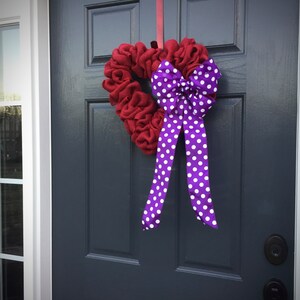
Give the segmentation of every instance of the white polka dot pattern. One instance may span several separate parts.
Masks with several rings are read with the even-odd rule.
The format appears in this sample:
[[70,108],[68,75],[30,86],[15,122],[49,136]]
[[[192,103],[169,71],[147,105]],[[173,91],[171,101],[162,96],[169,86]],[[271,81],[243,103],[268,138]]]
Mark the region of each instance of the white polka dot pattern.
[[221,74],[214,63],[213,59],[209,59],[195,69],[188,80],[184,79],[179,70],[173,67],[168,61],[164,60],[153,74],[151,80],[153,93],[158,97],[157,102],[165,111],[164,124],[159,136],[154,176],[148,199],[143,213],[142,222],[143,229],[147,230],[158,227],[160,223],[160,218],[168,187],[178,137],[182,128],[184,132],[187,163],[186,165],[188,189],[192,206],[198,220],[214,228],[218,228],[214,211],[210,190],[208,164],[208,154],[206,133],[203,118],[212,106],[215,101],[211,95],[217,92],[217,84]]

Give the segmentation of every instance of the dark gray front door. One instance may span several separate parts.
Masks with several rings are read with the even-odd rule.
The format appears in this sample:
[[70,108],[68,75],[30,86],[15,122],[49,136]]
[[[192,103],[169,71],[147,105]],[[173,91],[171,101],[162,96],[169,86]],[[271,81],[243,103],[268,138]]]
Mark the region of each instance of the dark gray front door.
[[[150,47],[150,41],[155,40],[155,0],[128,1],[51,0],[52,121],[53,165],[53,300],[94,300],[138,300],[143,299],[202,300],[254,300],[263,299],[263,287],[272,277],[280,280],[286,287],[291,300],[293,296],[294,194],[296,99],[298,1],[236,0],[165,0],[165,39],[191,37],[207,46],[223,74],[216,104],[205,120],[208,138],[211,184],[219,228],[215,231],[196,220],[187,193],[183,137],[179,142],[169,189],[159,229],[148,232],[141,231],[141,217],[151,184],[156,156],[146,156],[131,142],[121,122],[108,102],[108,93],[101,88],[104,65],[113,49],[123,42],[134,43],[140,40]],[[286,261],[279,265],[273,265],[265,258],[264,241],[272,234],[278,234],[285,238],[289,249]],[[275,247],[273,255],[279,250]]]

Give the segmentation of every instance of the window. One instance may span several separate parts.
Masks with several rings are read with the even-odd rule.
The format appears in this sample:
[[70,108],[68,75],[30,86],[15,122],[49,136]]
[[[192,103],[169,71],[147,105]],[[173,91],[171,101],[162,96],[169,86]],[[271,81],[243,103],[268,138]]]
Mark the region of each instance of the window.
[[20,59],[20,33],[18,24],[0,25],[0,156],[0,252],[0,299],[7,300],[20,300],[24,298],[23,285],[23,198],[22,153],[22,109],[20,87],[21,80],[19,71]]

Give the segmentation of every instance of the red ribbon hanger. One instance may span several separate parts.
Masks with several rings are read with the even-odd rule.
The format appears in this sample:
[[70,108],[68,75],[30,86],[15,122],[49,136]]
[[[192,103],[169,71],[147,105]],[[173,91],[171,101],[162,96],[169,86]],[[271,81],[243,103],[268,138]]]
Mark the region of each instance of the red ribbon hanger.
[[156,0],[156,35],[158,48],[163,48],[164,38],[164,1],[162,0]]
[[151,41],[151,47],[155,49],[158,48],[163,49],[164,39],[164,1],[162,0],[156,0],[156,39],[155,41]]

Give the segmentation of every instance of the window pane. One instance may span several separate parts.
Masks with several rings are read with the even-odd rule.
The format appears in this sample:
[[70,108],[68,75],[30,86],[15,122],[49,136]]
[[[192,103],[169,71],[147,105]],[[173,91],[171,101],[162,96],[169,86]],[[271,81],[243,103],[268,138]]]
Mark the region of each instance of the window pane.
[[0,148],[1,152],[0,169],[1,174],[0,175],[1,178],[22,178],[22,139],[21,116],[21,106],[5,106],[0,108]]
[[1,194],[1,224],[2,228],[1,233],[2,233],[1,246],[1,252],[7,254],[18,255],[23,256],[23,216],[22,185],[12,184],[1,184],[0,192]]
[[23,274],[23,263],[21,262],[6,260],[1,260],[0,262],[2,269],[1,267],[2,275],[2,281],[0,284],[2,296],[0,299],[7,300],[22,300],[24,299]]
[[11,25],[9,26],[4,26],[0,27],[0,101],[13,101],[20,100],[20,83],[21,81],[19,69],[20,63],[20,53],[19,30],[19,25]]

